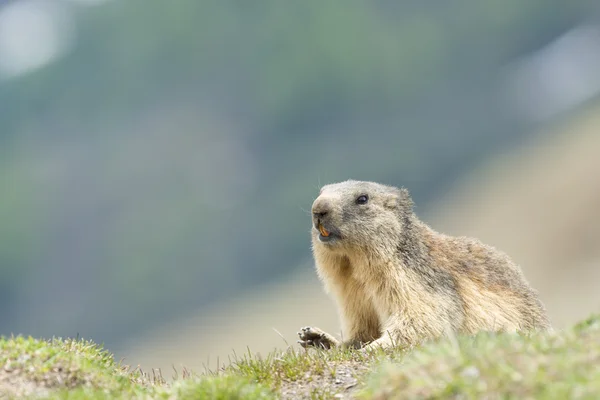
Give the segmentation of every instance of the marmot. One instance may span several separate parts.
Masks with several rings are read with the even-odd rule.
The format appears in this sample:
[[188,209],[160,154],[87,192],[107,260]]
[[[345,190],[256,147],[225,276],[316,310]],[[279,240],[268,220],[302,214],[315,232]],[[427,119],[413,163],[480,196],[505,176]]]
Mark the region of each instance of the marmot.
[[[312,248],[318,275],[327,290],[336,301],[343,324],[345,337],[343,345],[366,348],[415,345],[425,340],[453,334],[474,334],[481,330],[495,331],[542,330],[551,329],[544,307],[518,267],[503,253],[474,239],[448,236],[437,232],[418,219],[413,210],[413,202],[407,190],[375,183],[350,180],[324,186],[312,206]],[[313,346],[327,349],[340,344],[334,337],[314,327],[305,327],[298,333],[302,347]]]

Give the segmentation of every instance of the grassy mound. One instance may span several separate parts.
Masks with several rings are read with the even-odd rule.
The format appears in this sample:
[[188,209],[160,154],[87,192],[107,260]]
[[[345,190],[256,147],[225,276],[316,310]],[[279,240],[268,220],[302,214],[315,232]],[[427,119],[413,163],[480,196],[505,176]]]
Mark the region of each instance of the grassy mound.
[[400,363],[385,362],[369,379],[362,397],[379,399],[396,398],[525,398],[548,399],[600,398],[600,318],[591,318],[568,331],[555,334],[535,334],[531,335],[482,333],[473,338],[462,337],[456,340],[442,341],[425,346],[406,355]]
[[161,376],[144,374],[139,370],[133,370],[114,361],[113,355],[90,341],[69,339],[64,340],[58,339],[47,341],[21,337],[0,339],[0,398],[12,398],[19,399],[24,397],[56,399],[115,399],[158,398],[162,399],[181,398],[242,399],[262,399],[275,397],[271,391],[240,376],[218,376],[201,378],[190,376],[168,385]]
[[0,397],[19,398],[26,396],[40,398],[99,399],[110,398],[133,399],[167,399],[208,398],[212,399],[331,398],[377,398],[600,398],[600,317],[593,317],[564,332],[526,335],[483,333],[474,337],[464,337],[430,343],[410,351],[395,350],[370,354],[347,350],[309,351],[291,349],[261,358],[250,354],[234,358],[230,366],[214,373],[200,376],[189,374],[168,384],[159,376],[150,376],[117,363],[112,355],[89,341],[55,339],[48,341],[20,337],[0,339]]

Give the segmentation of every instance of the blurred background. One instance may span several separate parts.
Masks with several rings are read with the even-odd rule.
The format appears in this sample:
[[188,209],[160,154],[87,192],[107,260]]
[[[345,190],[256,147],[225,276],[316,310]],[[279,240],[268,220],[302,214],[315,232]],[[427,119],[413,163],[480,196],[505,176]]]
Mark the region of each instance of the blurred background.
[[475,236],[511,255],[540,293],[557,328],[563,327],[600,309],[600,4],[585,0],[486,0],[333,2],[108,0],[0,0],[0,335],[81,336],[102,343],[127,363],[167,371],[184,366],[200,372],[247,350],[262,352],[293,345],[298,327],[311,324],[339,333],[335,305],[323,292],[312,268],[308,211],[320,185],[350,178],[377,181],[411,189],[420,217],[447,234]]

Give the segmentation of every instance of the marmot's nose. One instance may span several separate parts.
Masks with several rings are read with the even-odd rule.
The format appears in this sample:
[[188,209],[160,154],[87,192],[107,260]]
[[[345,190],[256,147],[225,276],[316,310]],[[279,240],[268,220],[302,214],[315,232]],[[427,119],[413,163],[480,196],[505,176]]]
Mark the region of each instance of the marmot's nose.
[[330,204],[327,200],[323,199],[317,199],[314,203],[312,209],[313,216],[317,218],[322,218],[326,216],[329,212],[330,210]]

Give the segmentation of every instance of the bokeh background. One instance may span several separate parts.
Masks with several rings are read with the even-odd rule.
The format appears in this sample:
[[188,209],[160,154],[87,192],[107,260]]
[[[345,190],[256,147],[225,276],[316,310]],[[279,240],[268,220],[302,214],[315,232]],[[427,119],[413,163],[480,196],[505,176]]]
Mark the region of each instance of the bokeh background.
[[600,3],[582,0],[487,0],[325,1],[0,0],[0,335],[81,336],[100,342],[128,363],[151,368],[212,368],[247,350],[262,352],[293,345],[296,329],[309,324],[339,332],[335,307],[322,291],[311,266],[308,211],[320,185],[350,178],[378,181],[411,189],[419,215],[437,229],[450,234],[475,236],[509,253],[522,267],[548,307],[552,319],[559,328],[600,309]]

